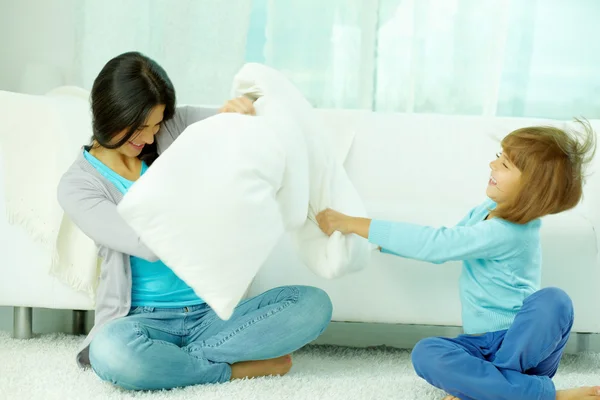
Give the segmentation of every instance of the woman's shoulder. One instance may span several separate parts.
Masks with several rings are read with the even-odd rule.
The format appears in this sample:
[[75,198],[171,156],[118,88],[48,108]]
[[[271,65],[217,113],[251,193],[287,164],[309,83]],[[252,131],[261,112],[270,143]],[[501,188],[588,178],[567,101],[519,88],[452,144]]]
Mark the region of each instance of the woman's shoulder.
[[105,184],[95,170],[84,157],[82,151],[60,178],[57,189],[57,194],[59,202],[63,207],[74,201],[78,201],[84,195],[89,195],[94,193],[98,194],[105,193]]
[[78,154],[76,158],[66,171],[63,174],[59,182],[59,187],[70,184],[84,184],[98,180],[93,172],[93,168],[85,158],[83,154],[83,148],[82,151]]

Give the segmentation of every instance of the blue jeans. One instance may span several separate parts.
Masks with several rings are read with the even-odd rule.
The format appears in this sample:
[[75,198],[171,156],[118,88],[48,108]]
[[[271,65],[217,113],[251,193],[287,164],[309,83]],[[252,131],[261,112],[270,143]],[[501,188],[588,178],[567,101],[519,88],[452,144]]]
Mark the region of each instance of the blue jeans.
[[574,320],[573,306],[571,300],[565,292],[556,288],[547,288],[534,293],[525,300],[522,308],[508,330],[489,333],[480,336],[462,335],[455,339],[435,338],[425,339],[418,343],[412,353],[413,365],[417,374],[431,384],[462,400],[556,400],[556,391],[551,378],[555,375]]
[[223,321],[205,304],[178,309],[139,307],[132,309],[129,316],[112,321],[99,331],[90,344],[90,360],[92,368],[100,378],[126,389],[137,390],[167,389],[199,384],[226,382],[232,377],[230,364],[243,361],[271,359],[291,353],[317,338],[329,324],[332,314],[332,304],[327,294],[318,288],[301,286],[290,286],[273,289],[239,304],[229,320]]

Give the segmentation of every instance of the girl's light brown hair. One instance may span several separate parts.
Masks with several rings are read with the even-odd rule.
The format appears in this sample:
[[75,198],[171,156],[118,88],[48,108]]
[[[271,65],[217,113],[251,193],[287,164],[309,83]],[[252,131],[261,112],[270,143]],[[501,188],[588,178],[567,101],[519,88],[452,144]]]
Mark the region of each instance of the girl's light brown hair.
[[524,224],[549,214],[555,214],[575,207],[581,200],[585,175],[585,167],[593,158],[596,148],[596,135],[588,121],[576,119],[583,131],[567,131],[554,127],[531,127],[519,129],[510,133],[502,141],[503,152],[508,158],[521,172],[519,188],[514,198],[497,206],[491,215],[518,224]]

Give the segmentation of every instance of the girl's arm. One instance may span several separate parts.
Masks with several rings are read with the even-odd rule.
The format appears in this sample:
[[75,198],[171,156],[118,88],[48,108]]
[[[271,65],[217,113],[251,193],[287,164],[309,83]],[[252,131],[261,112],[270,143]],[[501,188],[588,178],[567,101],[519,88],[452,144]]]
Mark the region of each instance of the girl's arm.
[[471,226],[458,226],[451,228],[436,228],[412,224],[350,217],[331,210],[326,210],[316,217],[322,230],[330,236],[336,230],[346,234],[354,233],[368,239],[372,243],[381,247],[383,252],[391,253],[399,256],[436,263],[440,263],[456,260],[479,259],[501,259],[519,252],[521,247],[513,227],[507,223],[496,219],[481,222]]

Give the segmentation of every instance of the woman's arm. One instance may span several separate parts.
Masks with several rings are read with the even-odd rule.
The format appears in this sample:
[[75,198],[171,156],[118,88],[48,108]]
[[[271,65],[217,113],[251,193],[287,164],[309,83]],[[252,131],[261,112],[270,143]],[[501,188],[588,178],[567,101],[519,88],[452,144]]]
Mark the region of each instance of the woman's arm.
[[139,237],[117,212],[117,206],[104,195],[101,189],[83,178],[64,176],[61,180],[58,187],[58,200],[66,215],[89,237],[97,244],[125,254],[135,256],[153,262],[158,260],[157,256],[152,253],[141,241]]
[[215,115],[220,111],[215,108],[207,108],[187,106],[183,106],[177,108],[172,119],[164,122],[161,127],[155,138],[157,145],[157,150],[159,155],[166,150],[189,125]]
[[324,233],[330,235],[335,231],[339,231],[344,234],[356,234],[368,239],[372,243],[381,247],[382,251],[404,257],[436,263],[440,263],[456,260],[479,259],[500,259],[520,251],[520,245],[514,231],[504,222],[497,220],[483,221],[471,226],[457,226],[453,228],[435,228],[406,223],[401,223],[350,217],[332,210],[325,210],[317,216],[317,220]]
[[255,115],[255,110],[252,101],[246,98],[238,98],[227,101],[220,109],[214,108],[187,106],[177,107],[173,118],[164,122],[156,136],[157,150],[159,155],[169,147],[188,126],[205,119],[220,113],[225,113],[229,112],[250,115]]

